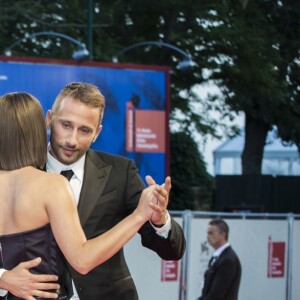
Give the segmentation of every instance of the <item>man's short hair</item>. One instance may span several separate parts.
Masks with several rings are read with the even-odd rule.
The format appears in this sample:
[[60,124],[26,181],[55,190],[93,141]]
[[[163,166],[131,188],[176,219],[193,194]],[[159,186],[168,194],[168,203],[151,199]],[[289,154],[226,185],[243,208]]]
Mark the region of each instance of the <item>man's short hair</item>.
[[217,227],[220,232],[224,232],[225,234],[225,239],[228,240],[229,232],[229,227],[228,225],[223,219],[219,218],[216,218],[212,219],[209,223],[209,225],[212,225]]
[[53,104],[52,108],[52,112],[55,114],[57,110],[58,110],[63,99],[67,97],[70,97],[79,101],[85,104],[99,109],[100,115],[99,124],[101,124],[103,117],[105,105],[105,99],[103,95],[98,88],[98,87],[93,84],[85,82],[71,82],[64,87],[57,96]]

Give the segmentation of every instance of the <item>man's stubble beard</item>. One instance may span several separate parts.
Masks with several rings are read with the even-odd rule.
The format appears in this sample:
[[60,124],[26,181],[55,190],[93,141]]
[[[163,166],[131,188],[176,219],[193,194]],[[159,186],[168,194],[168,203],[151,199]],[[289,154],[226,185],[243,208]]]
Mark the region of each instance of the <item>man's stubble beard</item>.
[[53,157],[61,163],[65,165],[69,165],[74,163],[80,159],[86,152],[88,150],[84,151],[80,150],[80,149],[75,152],[74,155],[70,156],[68,156],[64,155],[63,150],[63,145],[59,144],[56,142],[55,141],[55,137],[54,139],[52,135],[50,137],[50,152]]

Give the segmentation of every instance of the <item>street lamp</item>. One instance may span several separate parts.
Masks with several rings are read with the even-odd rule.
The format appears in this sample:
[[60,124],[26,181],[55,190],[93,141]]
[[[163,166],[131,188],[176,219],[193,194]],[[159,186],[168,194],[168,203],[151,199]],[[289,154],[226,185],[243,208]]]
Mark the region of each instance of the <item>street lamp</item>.
[[192,58],[191,54],[186,52],[175,46],[167,43],[156,41],[144,41],[146,42],[142,42],[131,45],[122,50],[112,57],[112,61],[115,63],[119,62],[118,61],[118,56],[130,50],[138,47],[151,45],[160,46],[166,47],[176,51],[184,56],[184,59],[178,63],[177,68],[183,71],[189,70],[193,67],[197,65],[196,64],[192,59]]
[[73,43],[78,46],[78,49],[73,52],[72,57],[74,60],[78,61],[82,61],[89,57],[89,52],[86,48],[85,44],[78,41],[71,37],[64,34],[53,32],[52,31],[48,32],[47,31],[45,32],[38,32],[22,38],[17,41],[7,48],[5,49],[4,54],[6,56],[11,56],[11,52],[13,48],[20,44],[28,39],[39,36],[44,35],[53,36],[63,38]]

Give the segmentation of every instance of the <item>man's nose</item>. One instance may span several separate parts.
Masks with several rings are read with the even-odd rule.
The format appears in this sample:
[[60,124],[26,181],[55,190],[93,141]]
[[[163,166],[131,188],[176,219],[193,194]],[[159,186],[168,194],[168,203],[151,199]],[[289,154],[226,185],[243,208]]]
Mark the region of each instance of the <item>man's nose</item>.
[[67,142],[71,145],[77,145],[77,132],[74,128],[74,130],[70,131],[67,138]]

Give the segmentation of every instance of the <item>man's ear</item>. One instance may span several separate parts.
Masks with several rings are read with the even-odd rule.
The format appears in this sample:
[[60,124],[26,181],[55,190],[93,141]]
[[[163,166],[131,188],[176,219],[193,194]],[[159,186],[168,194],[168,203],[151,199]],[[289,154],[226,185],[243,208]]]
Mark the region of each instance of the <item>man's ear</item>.
[[97,130],[94,138],[92,142],[95,142],[97,139],[101,131],[102,131],[103,125],[99,125],[98,129]]
[[50,110],[48,110],[46,114],[45,123],[46,121],[46,127],[49,129],[51,127],[52,115],[52,111]]

